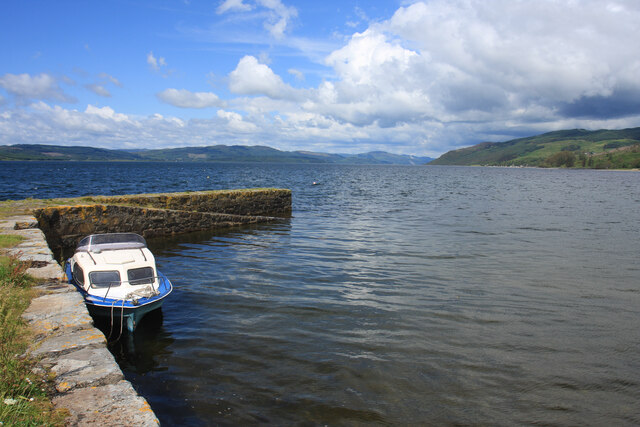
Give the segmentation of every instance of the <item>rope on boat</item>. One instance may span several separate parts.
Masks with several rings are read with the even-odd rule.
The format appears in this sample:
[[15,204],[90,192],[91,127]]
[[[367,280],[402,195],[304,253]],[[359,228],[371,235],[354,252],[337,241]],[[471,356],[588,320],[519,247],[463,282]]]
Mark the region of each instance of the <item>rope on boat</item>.
[[114,300],[111,306],[110,321],[110,332],[107,341],[110,341],[113,331],[113,326],[114,316],[113,314],[114,308],[117,302],[121,301],[120,331],[118,337],[114,340],[112,342],[118,341],[122,337],[124,318],[124,305],[127,300],[131,300],[133,305],[137,305],[140,298],[150,298],[161,294],[159,291],[153,288],[153,286],[147,286],[147,287],[140,289],[134,291],[129,293],[123,298]]
[[[120,329],[119,336],[114,340],[111,342],[115,342],[119,340],[122,335],[123,329],[123,319],[125,299],[122,299],[121,313],[120,324]],[[111,314],[110,319],[111,323],[110,328],[110,333],[108,339],[107,337],[107,341],[109,341],[111,337],[113,330],[113,310],[115,305],[119,300],[114,300],[111,307]]]
[[160,292],[151,286],[147,286],[144,288],[138,289],[129,293],[125,297],[126,300],[131,300],[134,305],[137,305],[140,298],[151,298],[160,294]]

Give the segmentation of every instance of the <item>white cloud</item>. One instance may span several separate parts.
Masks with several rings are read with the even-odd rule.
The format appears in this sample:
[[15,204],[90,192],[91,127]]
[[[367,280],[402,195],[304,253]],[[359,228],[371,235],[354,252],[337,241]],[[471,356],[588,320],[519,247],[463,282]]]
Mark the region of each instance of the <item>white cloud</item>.
[[[403,4],[392,16],[348,37],[345,43],[318,60],[327,67],[322,81],[303,89],[294,88],[273,70],[290,67],[270,49],[272,64],[249,55],[242,57],[226,79],[231,97],[223,102],[215,93],[167,89],[155,95],[164,102],[183,108],[223,107],[206,120],[159,116],[141,117],[120,114],[107,107],[92,107],[80,112],[40,103],[8,110],[10,99],[58,101],[66,97],[58,85],[63,82],[48,75],[2,75],[0,82],[7,98],[0,117],[0,143],[30,142],[93,141],[104,146],[136,142],[142,147],[188,145],[261,143],[284,149],[314,149],[322,151],[359,152],[372,149],[418,154],[436,155],[453,148],[486,140],[498,141],[563,128],[616,128],[640,126],[640,43],[640,3],[634,0],[563,0],[429,0]],[[238,13],[237,18],[263,21],[274,38],[287,34],[297,13],[278,0],[221,1],[217,9],[220,14]],[[296,47],[308,57],[310,39],[287,38],[278,40],[278,46]],[[167,61],[149,52],[147,59],[150,68],[162,72]],[[118,83],[105,75],[96,83],[106,91]],[[301,81],[305,76],[295,67],[286,72]],[[315,49],[314,61],[330,45],[326,43]],[[220,84],[226,71],[217,71]]]
[[336,82],[325,82],[317,89],[315,98],[311,98],[302,106],[305,110],[317,112],[358,126],[369,125],[375,123],[383,128],[402,123],[425,119],[433,114],[430,97],[422,85],[422,76],[419,72],[423,62],[418,53],[403,47],[398,42],[390,42],[385,34],[376,29],[371,29],[361,33],[356,33],[347,45],[328,56],[325,62],[336,70]]
[[274,99],[290,98],[295,96],[295,90],[284,83],[281,78],[272,71],[267,65],[259,63],[255,57],[251,56],[244,56],[238,63],[237,67],[229,75],[229,88],[233,93],[245,95],[264,95]]
[[165,58],[163,57],[156,58],[151,50],[147,55],[147,64],[155,71],[160,71],[162,67],[166,67],[167,65]]
[[[31,113],[21,110],[14,111],[10,119],[23,126],[22,130],[27,138],[31,139],[35,142],[44,142],[55,143],[56,135],[61,140],[69,142],[79,138],[83,140],[86,146],[88,141],[93,141],[95,136],[99,140],[101,136],[111,138],[117,133],[130,134],[135,126],[134,121],[130,120],[126,115],[117,113],[109,107],[100,108],[90,105],[83,111],[65,109],[57,105],[52,107],[41,101],[30,105]],[[7,127],[5,122],[1,124],[10,133],[4,137],[9,141],[21,140],[11,127]]]
[[288,68],[288,73],[294,76],[297,80],[302,81],[306,80],[305,79],[305,74],[300,71],[296,69],[292,68],[290,68],[289,70]]
[[127,115],[115,112],[111,107],[106,106],[101,108],[91,105],[86,106],[85,114],[97,116],[103,119],[111,120],[117,122],[132,122]]
[[243,0],[225,0],[220,4],[216,10],[217,14],[222,14],[226,12],[233,11],[242,11],[244,12],[252,10],[252,5],[244,4]]
[[193,92],[183,89],[180,90],[176,89],[170,88],[161,92],[156,95],[161,101],[180,108],[194,108],[198,109],[212,107],[220,107],[225,105],[216,94],[209,92]]
[[85,84],[87,85],[83,86],[92,92],[100,96],[107,97],[111,97],[111,93],[102,85],[98,84]]
[[384,34],[376,30],[368,30],[362,33],[357,33],[353,35],[349,43],[344,47],[332,53],[327,57],[326,62],[335,69],[340,80],[351,84],[360,85],[378,84],[381,80],[387,80],[393,76],[406,74],[411,64],[411,60],[418,56],[416,52],[403,48],[400,44],[389,42]]
[[322,83],[302,105],[303,109],[367,131],[371,139],[384,128],[405,129],[398,134],[412,135],[406,130],[420,126],[432,147],[475,143],[486,138],[497,140],[571,126],[582,127],[631,126],[640,124],[640,45],[630,41],[640,37],[640,28],[635,24],[640,18],[640,4],[620,1],[612,8],[602,2],[588,0],[567,2],[549,0],[513,2],[509,0],[474,1],[464,0],[431,0],[400,8],[389,20],[372,25],[365,31],[353,35],[346,45],[327,56],[325,63],[335,71],[335,78]]
[[244,121],[242,116],[235,112],[221,110],[217,110],[217,116],[220,118],[225,119],[230,129],[241,132],[253,132],[258,129],[256,125],[250,122]]
[[282,38],[291,20],[297,16],[297,10],[293,7],[286,6],[279,0],[257,0],[257,3],[270,10],[270,14],[269,19],[263,24],[273,37],[278,38]]
[[251,3],[246,3],[242,0],[225,0],[220,4],[216,10],[217,14],[222,14],[230,12],[252,12],[259,9],[263,9],[265,13],[260,12],[263,16],[266,12],[266,19],[263,24],[264,28],[276,39],[282,39],[290,26],[292,20],[297,17],[298,12],[296,8],[284,4],[279,0],[257,0]]
[[[98,74],[98,82],[85,84],[84,87],[97,95],[105,97],[111,97],[111,93],[106,86],[110,84],[119,87],[123,86],[121,82],[116,78],[106,73],[103,72]],[[86,76],[87,72],[80,72],[82,70],[78,70],[79,74]]]
[[116,78],[113,76],[103,72],[98,74],[98,77],[102,82],[106,83],[110,83],[118,87],[123,87],[122,83]]
[[[640,15],[638,4],[631,2],[618,2],[618,7],[612,9],[604,2],[586,0],[567,2],[559,2],[550,0],[513,2],[508,0],[478,1],[469,2],[436,0],[429,2],[420,2],[398,10],[392,18],[383,25],[382,29],[417,47],[424,61],[423,74],[437,83],[429,92],[440,104],[444,113],[449,112],[460,114],[473,110],[493,111],[497,108],[506,113],[518,108],[538,106],[557,109],[565,103],[572,103],[584,97],[602,96],[609,97],[620,87],[632,64],[631,58],[640,56],[640,45],[629,41],[640,35],[636,22]],[[631,85],[640,90],[640,82],[637,78]]]
[[15,96],[16,100],[20,103],[30,100],[37,100],[42,99],[59,101],[64,102],[74,102],[73,98],[65,94],[60,87],[56,78],[46,73],[41,73],[35,76],[25,73],[19,75],[7,73],[0,78],[0,87],[2,87],[9,93]]

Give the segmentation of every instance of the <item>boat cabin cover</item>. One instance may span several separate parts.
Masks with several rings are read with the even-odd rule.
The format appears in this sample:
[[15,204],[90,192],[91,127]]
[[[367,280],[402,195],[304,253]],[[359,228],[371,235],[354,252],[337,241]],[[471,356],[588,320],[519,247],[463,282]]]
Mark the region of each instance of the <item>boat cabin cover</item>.
[[71,259],[71,270],[75,281],[86,291],[95,296],[114,298],[126,298],[131,292],[144,287],[143,285],[151,285],[154,290],[158,288],[158,279],[154,256],[149,250],[143,237],[133,233],[112,233],[87,236],[80,241],[74,255]]

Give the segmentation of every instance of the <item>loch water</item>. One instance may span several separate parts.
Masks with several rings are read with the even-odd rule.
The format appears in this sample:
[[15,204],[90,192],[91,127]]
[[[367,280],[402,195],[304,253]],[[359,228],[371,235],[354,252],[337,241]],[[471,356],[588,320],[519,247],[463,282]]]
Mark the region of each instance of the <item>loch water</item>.
[[292,188],[293,216],[275,223],[150,240],[160,270],[173,280],[175,290],[161,311],[147,316],[134,334],[110,346],[128,378],[165,425],[639,425],[640,418],[640,172],[451,167],[170,163],[3,162],[0,166],[0,199],[9,199],[261,187]]

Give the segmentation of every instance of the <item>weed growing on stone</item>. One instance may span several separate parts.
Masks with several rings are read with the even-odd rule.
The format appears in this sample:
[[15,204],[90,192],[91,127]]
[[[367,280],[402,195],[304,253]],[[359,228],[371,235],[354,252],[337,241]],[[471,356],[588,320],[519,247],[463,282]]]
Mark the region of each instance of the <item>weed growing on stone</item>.
[[0,248],[7,248],[12,247],[24,240],[24,237],[19,235],[2,234],[1,236],[0,234]]

